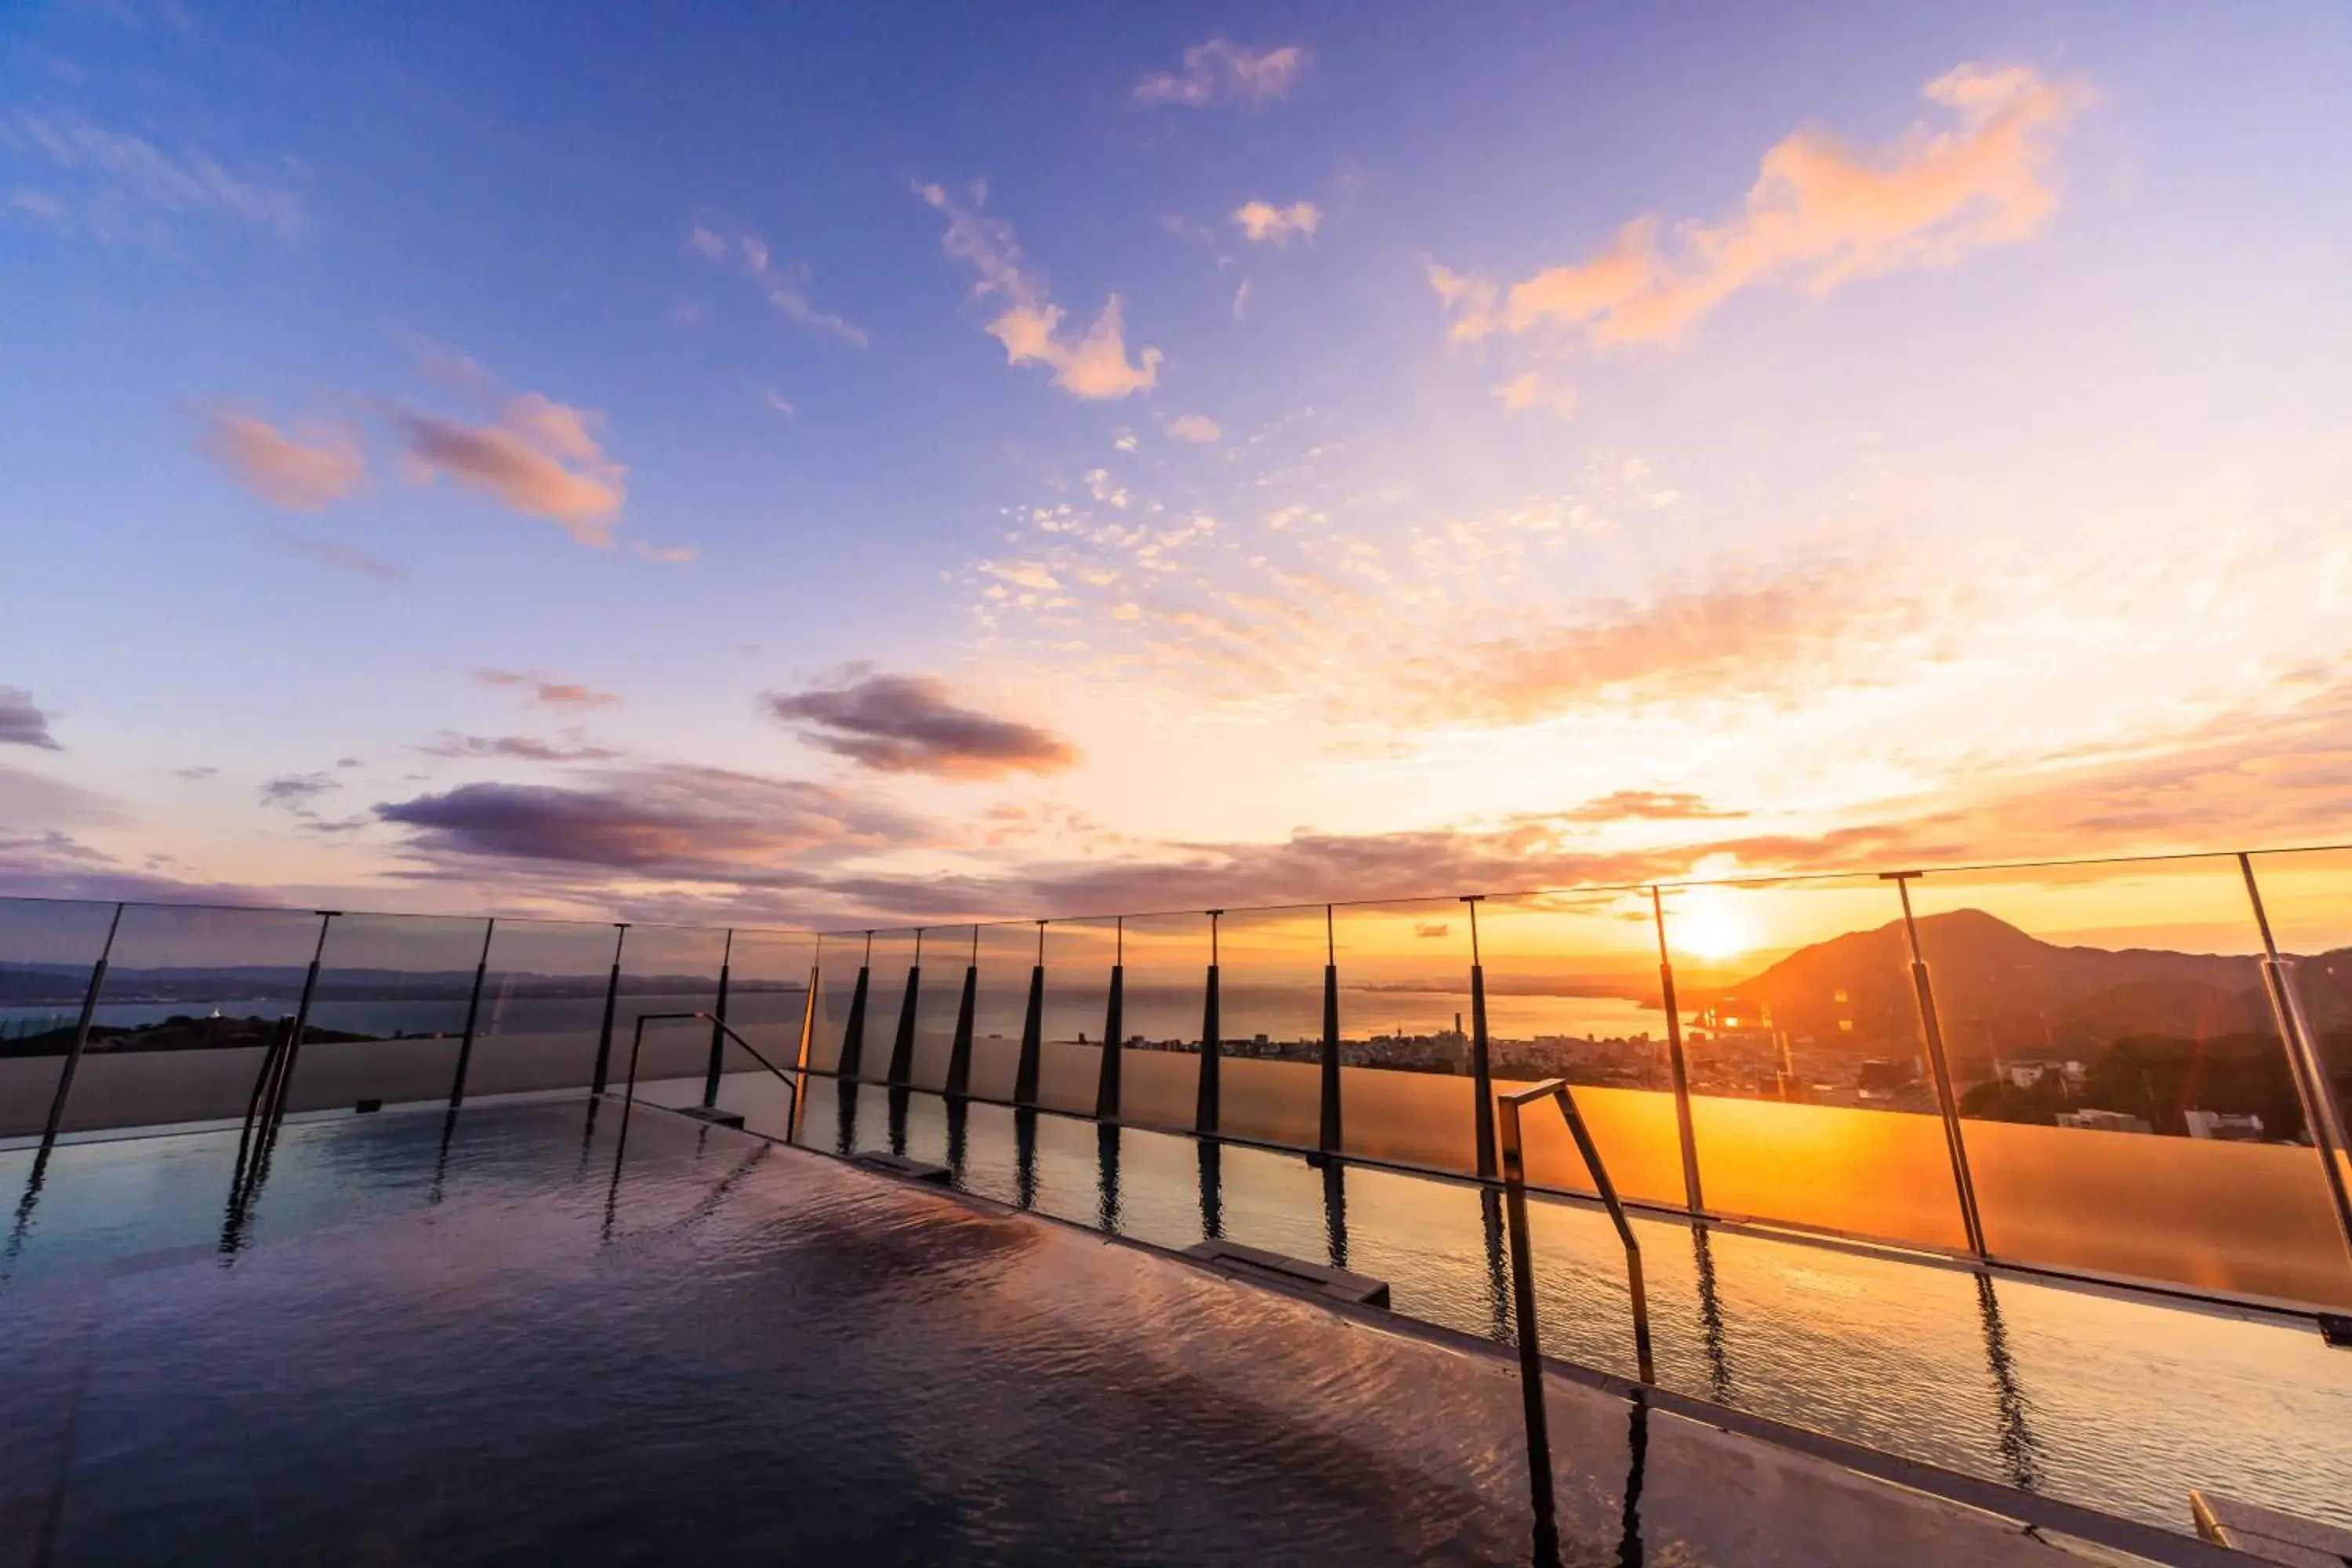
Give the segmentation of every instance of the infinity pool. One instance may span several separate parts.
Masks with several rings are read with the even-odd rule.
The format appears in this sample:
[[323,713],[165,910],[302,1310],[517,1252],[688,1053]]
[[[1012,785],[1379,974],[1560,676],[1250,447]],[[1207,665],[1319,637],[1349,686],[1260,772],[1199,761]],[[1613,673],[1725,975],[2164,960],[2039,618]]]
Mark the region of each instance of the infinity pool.
[[[0,1563],[667,1562],[718,1555],[817,1563],[1525,1562],[1528,1520],[1516,1383],[1505,1362],[1342,1316],[1148,1254],[649,1110],[615,1161],[616,1106],[593,1124],[574,1100],[289,1122],[265,1189],[242,1215],[224,1207],[235,1131],[61,1145],[13,1218],[0,1279]],[[1972,1277],[1724,1237],[1713,1244],[1714,1323],[1682,1305],[1697,1282],[1687,1234],[1657,1227],[1661,1380],[1760,1405],[1781,1399],[1869,1438],[1952,1421],[1939,1444],[1996,1476],[2127,1501],[2180,1529],[2186,1487],[2109,1480],[2174,1439],[2137,1429],[2156,1399],[2117,1363],[2082,1379],[2054,1375],[2136,1306],[2004,1284],[1988,1321]],[[1356,1170],[1340,1179],[1337,1220],[1321,1173],[1233,1147],[1210,1163],[1184,1141],[970,1108],[961,1131],[918,1096],[899,1131],[910,1152],[956,1153],[971,1190],[1155,1243],[1213,1231],[1391,1279],[1403,1310],[1486,1334],[1496,1329],[1476,1193]],[[2046,1560],[2014,1527],[1579,1386],[1552,1391],[1559,1487],[1572,1563],[1988,1563]],[[2270,1326],[2161,1312],[2191,1339],[2135,1355],[2190,1370],[2170,1467],[2192,1452],[2265,1473],[2222,1438],[2268,1415],[2293,1378],[2335,1369]],[[1619,1262],[1572,1207],[1541,1228],[1552,1350],[1582,1360],[1624,1359]],[[2342,1489],[2343,1377],[2305,1397],[2305,1446],[2272,1444],[2279,1499],[2318,1454],[2323,1503]],[[1948,1314],[2006,1337],[2016,1388],[1983,1397]],[[2268,1353],[2286,1358],[2254,1388],[2221,1384]],[[31,1154],[0,1154],[0,1177],[21,1188]],[[869,1140],[826,1103],[809,1123]],[[1915,1295],[1890,1306],[1889,1270]]]

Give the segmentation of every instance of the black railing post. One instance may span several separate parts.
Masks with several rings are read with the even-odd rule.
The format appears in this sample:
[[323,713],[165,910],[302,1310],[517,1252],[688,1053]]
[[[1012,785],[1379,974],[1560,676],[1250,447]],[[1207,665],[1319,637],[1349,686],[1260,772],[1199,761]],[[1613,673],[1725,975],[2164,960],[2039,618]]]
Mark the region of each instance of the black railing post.
[[323,952],[331,921],[340,911],[320,911],[320,926],[280,1069],[275,1105],[264,1142],[265,1158],[271,1146],[288,1107],[294,1070],[304,1038],[322,965]]
[[463,1105],[471,1056],[477,1037],[479,1010],[486,982],[488,957],[496,923],[494,918],[486,920],[484,939],[469,996],[468,1008],[454,1073],[448,1104],[452,1112]]
[[1493,1179],[1497,1172],[1490,1050],[1482,962],[1478,945],[1477,906],[1484,895],[1463,896],[1462,900],[1469,908],[1472,956],[1472,1035],[1470,1051],[1475,1113],[1475,1143],[1477,1174],[1484,1179]]
[[979,927],[974,925],[971,953],[963,979],[957,1017],[943,1088],[947,1095],[960,1098],[968,1093],[976,1007],[977,962]]
[[1339,1054],[1340,1040],[1334,916],[1330,906],[1327,905],[1327,963],[1324,973],[1318,1132],[1318,1148],[1326,1152],[1336,1152],[1343,1147],[1341,1079]]
[[1046,921],[1036,921],[1038,929],[1037,958],[1031,976],[1013,1098],[1018,1106],[1028,1107],[1035,1105],[1041,1068],[1045,969],[1044,961]]
[[1659,947],[1662,1001],[1667,1034],[1672,1087],[1675,1097],[1678,1133],[1687,1208],[1695,1215],[1705,1212],[1700,1173],[1696,1146],[1687,1067],[1660,892],[1654,885],[1650,889]]
[[1908,882],[1917,872],[1881,873],[1881,880],[1893,880],[1898,889],[1921,1027],[1937,1097],[1967,1245],[1979,1259],[1989,1256],[1960,1121],[1956,1094],[1932,993],[1929,971],[1923,955],[1908,895]]
[[2345,1246],[2352,1251],[2352,1191],[2348,1191],[2344,1163],[2347,1156],[2344,1121],[2324,1057],[2318,1051],[2285,965],[2279,954],[2248,853],[2241,852],[2238,857],[2264,951],[2259,965],[2314,1147],[2319,1158]]
[[866,931],[864,955],[855,981],[850,1006],[835,1068],[846,1077],[855,1078],[860,1074],[870,976],[872,931]]
[[126,905],[118,901],[106,937],[87,987],[76,1030],[59,1075],[45,1125],[41,1146],[45,1155],[59,1133],[68,1099],[90,1031],[110,960],[110,954]]
[[1103,1044],[1095,1114],[1098,1121],[1114,1121],[1120,1116],[1122,1092],[1121,1073],[1124,1033],[1123,1016],[1123,917],[1119,917],[1117,927],[1114,966],[1110,970]]
[[923,929],[918,928],[915,933],[914,962],[908,970],[894,1040],[887,1076],[889,1083],[904,1088],[911,1082],[913,1055],[917,1025]]
[[726,931],[722,952],[722,963],[718,983],[703,1100],[705,1108],[714,1108],[723,1070],[724,1025],[727,1015],[731,969],[731,948],[734,931],[730,928]]
[[615,922],[616,934],[591,1085],[591,1096],[602,1096],[607,1087],[623,959],[623,950],[628,927],[625,922]]
[[1205,979],[1204,1009],[1198,1075],[1195,1129],[1200,1133],[1213,1135],[1218,1131],[1221,1117],[1221,1090],[1220,1069],[1222,1034],[1220,1009],[1219,922],[1223,910],[1206,910],[1211,921],[1212,952]]

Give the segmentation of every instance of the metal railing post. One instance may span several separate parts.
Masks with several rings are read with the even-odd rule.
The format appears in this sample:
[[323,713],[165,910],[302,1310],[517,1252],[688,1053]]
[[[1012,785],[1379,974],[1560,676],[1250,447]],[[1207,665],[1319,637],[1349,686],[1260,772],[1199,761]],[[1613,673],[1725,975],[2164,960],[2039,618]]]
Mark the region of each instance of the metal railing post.
[[264,1142],[265,1155],[274,1142],[276,1133],[283,1120],[290,1096],[291,1082],[310,1016],[322,965],[323,951],[332,920],[340,911],[320,911],[320,926],[279,1072],[278,1086]]
[[1319,1071],[1318,1148],[1327,1152],[1338,1152],[1343,1145],[1342,1104],[1339,1051],[1340,1040],[1335,929],[1332,907],[1327,903],[1327,963],[1325,967]]
[[948,1096],[961,1098],[968,1093],[976,1007],[977,960],[980,927],[974,924],[971,956],[964,975],[943,1090]]
[[1037,954],[1030,980],[1013,1091],[1015,1104],[1029,1108],[1036,1104],[1041,1067],[1045,967],[1044,961],[1046,921],[1039,921],[1037,924]]
[[1472,957],[1472,1015],[1471,1065],[1475,1110],[1475,1142],[1477,1174],[1482,1178],[1492,1179],[1497,1171],[1490,1050],[1486,1005],[1486,998],[1477,926],[1477,906],[1484,895],[1470,895],[1461,898],[1469,909]]
[[45,1154],[58,1134],[69,1093],[87,1043],[110,960],[110,954],[126,905],[118,901],[106,937],[89,982],[74,1035],[60,1072],[45,1124],[41,1145]]
[[1115,1121],[1120,1114],[1122,1095],[1123,1007],[1123,948],[1124,917],[1118,917],[1116,929],[1115,960],[1109,974],[1102,1058],[1099,1068],[1095,1115],[1098,1121]]
[[1219,928],[1223,910],[1205,910],[1211,921],[1211,953],[1205,979],[1203,1024],[1197,1079],[1195,1131],[1214,1135],[1221,1121],[1221,1072],[1222,1028],[1220,1008]]
[[792,1109],[786,1123],[786,1142],[796,1142],[800,1136],[807,1076],[812,1067],[816,1011],[822,975],[822,939],[820,935],[814,950],[803,1005],[803,1014],[798,1036],[792,1094]]
[[1968,1248],[1981,1259],[1989,1257],[1958,1111],[1958,1100],[1932,992],[1929,971],[1923,955],[1908,893],[1908,882],[1917,872],[1881,873],[1881,879],[1894,881],[1898,889],[1919,1018],[1938,1100]]
[[916,928],[913,961],[908,973],[887,1076],[888,1083],[903,1088],[910,1084],[918,1014],[923,929]]
[[1523,1401],[1523,1420],[1534,1523],[1535,1561],[1540,1564],[1558,1563],[1559,1540],[1541,1352],[1528,1223],[1519,1099],[1507,1096],[1500,1104],[1502,1174],[1504,1183],[1517,1346]]
[[623,950],[628,927],[627,922],[614,922],[616,934],[591,1085],[591,1096],[600,1096],[606,1090],[622,967]]
[[854,1079],[860,1075],[866,1009],[870,980],[870,964],[873,931],[864,932],[865,943],[863,958],[854,984],[851,1003],[836,1062],[836,1070]]
[[484,940],[470,993],[467,1013],[454,1073],[448,1104],[452,1111],[461,1107],[464,1100],[471,1056],[477,1037],[479,1010],[486,982],[488,963],[497,921],[492,918],[486,920]]
[[1662,1001],[1667,1034],[1672,1087],[1675,1097],[1678,1133],[1687,1208],[1694,1215],[1704,1214],[1702,1185],[1696,1150],[1687,1068],[1660,890],[1654,884],[1650,889],[1659,948]]
[[2259,964],[2305,1118],[2323,1169],[2342,1237],[2348,1251],[2352,1251],[2352,1193],[2348,1193],[2344,1162],[2347,1149],[2344,1120],[2326,1065],[2310,1033],[2286,965],[2278,952],[2248,853],[2237,856],[2264,950]]
[[725,1037],[722,1026],[727,1013],[731,969],[731,947],[734,930],[730,928],[726,931],[713,1013],[714,1020],[704,1090],[703,1105],[707,1109],[715,1107],[723,1068],[723,1048]]

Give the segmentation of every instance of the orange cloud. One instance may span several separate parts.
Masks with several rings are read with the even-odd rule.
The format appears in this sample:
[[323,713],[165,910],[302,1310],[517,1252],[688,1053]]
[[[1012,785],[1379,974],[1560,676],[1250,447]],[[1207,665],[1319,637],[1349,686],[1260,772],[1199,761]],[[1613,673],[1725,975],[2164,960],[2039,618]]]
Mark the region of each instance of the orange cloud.
[[223,411],[208,418],[200,444],[239,484],[279,507],[316,512],[352,491],[365,480],[365,464],[356,430],[349,423],[307,422],[291,436],[265,420],[236,411]]
[[591,429],[598,417],[531,393],[507,401],[495,424],[481,426],[422,414],[396,414],[393,420],[405,438],[412,472],[425,483],[444,473],[519,511],[557,521],[580,543],[606,548],[625,494],[626,468],[606,458]]
[[1320,224],[1323,214],[1313,203],[1302,201],[1280,207],[1262,200],[1250,200],[1230,216],[1249,240],[1284,246],[1294,237],[1311,239]]
[[1008,306],[984,328],[1004,346],[1010,363],[1039,363],[1053,368],[1055,384],[1084,400],[1118,400],[1154,386],[1162,355],[1159,349],[1146,346],[1131,359],[1125,342],[1122,300],[1114,293],[1084,335],[1074,342],[1060,331],[1066,314],[1024,271],[1023,254],[1009,226],[981,210],[985,187],[975,187],[973,206],[964,207],[936,184],[918,184],[917,194],[949,218],[942,244],[948,254],[972,266],[980,276],[975,295],[1003,294]]
[[1918,124],[1885,150],[1857,153],[1825,130],[1801,127],[1769,151],[1738,213],[1717,225],[1683,224],[1667,234],[1654,216],[1628,222],[1589,260],[1547,269],[1507,287],[1434,265],[1428,273],[1460,342],[1546,328],[1580,333],[1595,346],[1675,340],[1742,289],[1788,281],[1819,294],[1857,278],[1951,264],[1975,250],[2024,241],[2037,233],[2059,204],[2047,174],[2058,142],[2090,95],[2080,82],[2047,80],[2031,68],[1969,64],[1927,83],[1923,91],[1954,123],[1940,131]]

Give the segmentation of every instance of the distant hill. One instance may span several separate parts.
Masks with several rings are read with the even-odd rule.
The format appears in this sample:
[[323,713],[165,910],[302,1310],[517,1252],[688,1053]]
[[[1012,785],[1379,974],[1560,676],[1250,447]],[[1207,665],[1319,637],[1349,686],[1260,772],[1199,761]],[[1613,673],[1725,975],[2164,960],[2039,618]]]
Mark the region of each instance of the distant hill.
[[[1995,1057],[2088,1058],[2122,1037],[2162,1037],[2197,1040],[2273,1033],[2273,1021],[2257,962],[2251,957],[2059,945],[2040,940],[1979,909],[1923,916],[1916,923],[1947,1042],[1960,1064],[1979,1066]],[[1857,1058],[1916,1050],[1916,1023],[1907,947],[1900,921],[1806,946],[1737,985],[1694,995],[1694,1002],[1756,1012],[1768,1004],[1776,1026],[1826,1048],[1848,1043]],[[2301,962],[2297,968],[2315,1027],[2324,1033],[2340,1029],[2352,1016],[2352,951],[2340,950]]]

